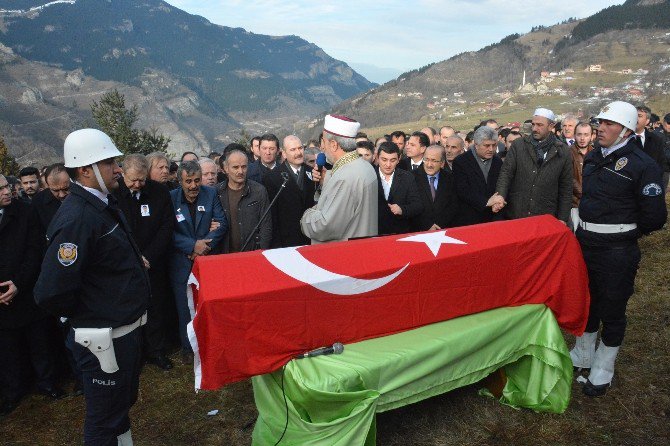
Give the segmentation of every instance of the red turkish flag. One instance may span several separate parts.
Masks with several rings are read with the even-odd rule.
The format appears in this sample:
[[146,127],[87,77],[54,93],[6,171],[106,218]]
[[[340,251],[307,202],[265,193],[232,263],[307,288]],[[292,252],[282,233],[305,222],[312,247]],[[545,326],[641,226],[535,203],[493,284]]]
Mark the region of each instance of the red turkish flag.
[[465,315],[505,306],[542,303],[552,309],[560,326],[576,335],[581,335],[585,327],[589,304],[587,273],[578,242],[566,226],[550,215],[414,234],[397,235],[318,245],[197,258],[193,270],[200,287],[194,294],[196,313],[192,327],[200,360],[196,388],[215,389],[229,383],[278,369],[295,355],[336,342],[349,343],[382,336]]

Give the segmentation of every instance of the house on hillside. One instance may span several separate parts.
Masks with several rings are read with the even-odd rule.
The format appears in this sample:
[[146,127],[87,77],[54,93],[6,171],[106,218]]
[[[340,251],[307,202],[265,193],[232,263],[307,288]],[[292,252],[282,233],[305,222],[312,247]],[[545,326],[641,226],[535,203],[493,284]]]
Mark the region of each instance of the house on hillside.
[[630,68],[626,68],[621,71],[621,74],[628,75],[632,73],[632,70]]
[[602,68],[600,64],[595,64],[597,65],[590,65],[589,67],[589,71],[592,72],[601,72],[602,70]]
[[541,77],[541,78],[545,78],[549,77],[550,73],[547,71],[543,71],[540,73]]

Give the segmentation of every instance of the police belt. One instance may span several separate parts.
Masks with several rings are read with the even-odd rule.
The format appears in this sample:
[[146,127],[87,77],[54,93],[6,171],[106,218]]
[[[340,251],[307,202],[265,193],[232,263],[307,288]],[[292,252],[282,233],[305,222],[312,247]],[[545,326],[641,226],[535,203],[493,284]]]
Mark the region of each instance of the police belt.
[[613,234],[626,232],[631,231],[637,228],[637,224],[633,223],[629,224],[598,224],[580,221],[579,226],[584,230],[591,232],[603,234]]
[[115,328],[73,328],[75,334],[74,338],[75,342],[88,349],[99,361],[102,371],[109,373],[114,373],[119,370],[114,350],[113,339],[122,337],[132,332],[141,326],[146,324],[147,316],[146,311],[139,319],[130,324]]

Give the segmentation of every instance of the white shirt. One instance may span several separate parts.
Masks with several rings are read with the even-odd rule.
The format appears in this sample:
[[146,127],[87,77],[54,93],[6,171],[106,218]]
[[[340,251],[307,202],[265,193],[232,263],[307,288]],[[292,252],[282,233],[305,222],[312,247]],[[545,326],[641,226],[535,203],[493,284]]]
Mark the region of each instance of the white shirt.
[[388,200],[389,195],[393,180],[395,171],[389,176],[388,182],[386,179],[384,174],[380,172],[380,174],[381,182],[384,193],[385,199]]
[[79,185],[83,188],[98,198],[102,201],[107,205],[108,204],[108,200],[107,196],[100,191],[100,190],[88,187],[77,182],[75,183]]
[[632,136],[623,140],[619,143],[610,147],[610,148],[601,147],[601,151],[604,158],[618,149],[624,146],[628,143],[630,139],[634,137],[634,135],[630,135]]
[[421,165],[422,161],[421,159],[420,161],[415,163],[413,160],[411,160],[410,171],[415,170],[415,165],[417,169],[420,165]]

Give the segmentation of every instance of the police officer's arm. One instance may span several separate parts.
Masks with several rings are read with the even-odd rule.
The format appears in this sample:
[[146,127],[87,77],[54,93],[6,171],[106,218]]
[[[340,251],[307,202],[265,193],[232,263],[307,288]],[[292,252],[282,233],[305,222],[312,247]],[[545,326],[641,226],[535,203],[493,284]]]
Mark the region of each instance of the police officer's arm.
[[34,296],[36,304],[55,316],[71,317],[76,308],[79,291],[82,285],[82,270],[87,263],[91,261],[91,254],[95,248],[95,242],[92,238],[90,228],[84,228],[83,218],[71,218],[52,222],[54,228],[42,263],[41,272],[34,290]]
[[656,163],[648,163],[644,167],[638,186],[639,204],[639,218],[637,224],[640,231],[644,234],[648,234],[654,231],[662,228],[667,220],[667,210],[665,202],[665,195],[662,189],[662,171]]
[[168,191],[160,189],[161,202],[161,206],[153,212],[156,212],[159,217],[160,225],[157,229],[155,234],[150,244],[145,247],[143,254],[149,261],[153,265],[157,265],[164,256],[168,253],[172,243],[175,218],[175,211]]
[[563,167],[559,178],[557,208],[557,217],[558,219],[567,223],[570,215],[570,210],[572,206],[573,186],[573,178],[574,180],[572,158],[570,155],[569,151],[565,150],[563,158]]
[[228,228],[228,223],[220,201],[217,194],[215,192],[212,196],[212,200],[210,205],[212,210],[212,220],[220,222],[220,226],[216,229],[208,233],[205,239],[211,239],[210,248],[214,249],[221,241],[227,232]]
[[[267,215],[265,219],[261,224],[259,228],[259,245],[261,249],[266,249],[270,248],[272,242],[273,236],[273,220]],[[266,210],[269,205],[268,193],[264,190],[261,190],[261,196],[259,202],[259,218],[262,217]]]

